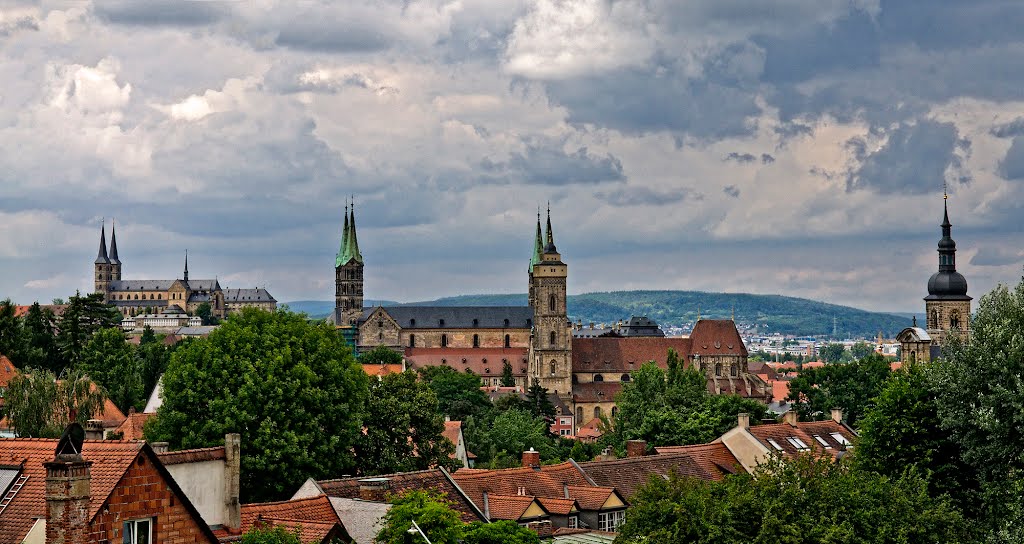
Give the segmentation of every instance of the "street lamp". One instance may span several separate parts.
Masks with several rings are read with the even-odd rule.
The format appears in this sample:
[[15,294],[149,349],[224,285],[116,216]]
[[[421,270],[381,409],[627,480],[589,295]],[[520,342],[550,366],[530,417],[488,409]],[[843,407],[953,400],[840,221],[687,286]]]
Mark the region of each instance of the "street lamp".
[[432,544],[428,537],[421,529],[415,521],[416,520],[411,520],[412,525],[406,532],[404,536],[404,540],[405,544],[413,544],[414,537],[417,533],[422,536],[423,540],[428,544]]

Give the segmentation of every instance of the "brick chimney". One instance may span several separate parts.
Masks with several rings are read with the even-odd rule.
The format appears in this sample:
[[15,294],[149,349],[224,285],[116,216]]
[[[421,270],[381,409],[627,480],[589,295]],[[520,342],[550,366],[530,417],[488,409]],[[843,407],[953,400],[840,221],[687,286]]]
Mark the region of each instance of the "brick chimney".
[[626,444],[626,457],[641,457],[647,455],[647,444],[645,440],[628,440]]
[[738,419],[738,427],[745,429],[748,429],[750,426],[750,417],[749,413],[739,413],[737,417]]
[[553,536],[554,530],[553,526],[550,520],[543,520],[539,521],[535,521],[527,523],[527,529],[528,529],[534,532],[541,538],[549,538]]
[[238,531],[241,527],[240,484],[240,434],[236,433],[225,434],[225,467],[226,471],[224,485],[225,489],[224,498],[227,516],[224,521],[224,525],[230,530]]
[[843,410],[840,408],[831,408],[831,419],[837,423],[842,423],[843,414]]
[[522,457],[522,467],[528,467],[539,468],[541,464],[540,459],[540,454],[531,447],[530,450],[523,452]]
[[390,490],[390,480],[387,478],[368,478],[359,480],[359,492],[361,500],[371,502],[387,502],[387,495]]
[[80,454],[57,454],[53,461],[43,463],[46,470],[46,483],[45,498],[47,507],[46,514],[46,544],[86,544],[88,540],[89,505],[91,490],[91,476],[90,471],[91,461],[85,461]]
[[104,440],[104,429],[102,420],[96,419],[91,419],[86,422],[85,429],[85,438],[88,440]]
[[783,414],[783,421],[793,427],[796,427],[799,420],[799,413],[793,410],[789,410]]

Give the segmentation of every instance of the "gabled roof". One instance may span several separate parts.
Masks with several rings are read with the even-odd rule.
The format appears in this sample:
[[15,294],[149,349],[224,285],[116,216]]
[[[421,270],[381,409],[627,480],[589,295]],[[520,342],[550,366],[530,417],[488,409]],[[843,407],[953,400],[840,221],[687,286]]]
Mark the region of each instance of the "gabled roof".
[[[453,508],[460,513],[464,522],[481,521],[487,521],[482,510],[466,496],[461,488],[447,471],[441,468],[435,468],[426,470],[375,476],[373,478],[387,478],[391,493],[400,494],[409,490],[430,490],[440,493],[448,498],[453,504]],[[366,477],[350,477],[339,479],[318,481],[317,483],[327,496],[355,499],[360,498],[360,486],[359,481]]]
[[899,342],[929,342],[932,340],[929,334],[925,329],[918,327],[909,327],[904,329],[899,333],[897,334],[896,339]]
[[657,454],[671,456],[679,454],[684,454],[690,457],[698,466],[704,470],[715,480],[720,480],[728,474],[736,474],[744,471],[742,466],[725,444],[719,441],[709,443],[685,446],[655,447]]
[[574,509],[579,511],[579,507],[575,499],[554,498],[548,497],[538,497],[537,500],[546,511],[554,515],[569,515]]
[[267,523],[273,525],[283,525],[299,529],[301,541],[305,543],[320,543],[333,533],[347,541],[349,536],[344,532],[343,524],[329,498],[325,495],[319,495],[314,497],[267,503],[245,504],[241,506],[241,533],[245,534],[259,523]]
[[389,503],[381,503],[336,497],[330,497],[331,502],[345,529],[356,544],[373,544],[375,538],[382,526],[382,520],[391,507]]
[[545,513],[547,512],[543,505],[534,497],[530,496],[489,494],[485,500],[490,519],[495,520],[506,520],[517,521],[523,518],[530,506],[536,502]]
[[680,475],[706,480],[717,480],[721,469],[716,469],[714,474],[698,464],[688,451],[668,454],[639,456],[606,461],[594,461],[579,463],[580,466],[593,481],[602,486],[616,488],[624,497],[631,498],[638,488],[647,483],[652,476],[666,477],[674,471]]
[[[0,465],[22,466],[22,474],[28,477],[23,486],[0,515],[0,542],[20,542],[38,518],[46,518],[46,470],[42,463],[54,460],[58,439],[16,439],[0,439]],[[91,463],[91,496],[88,516],[90,520],[94,518],[138,456],[146,455],[164,478],[166,484],[177,496],[203,530],[210,542],[215,542],[216,538],[166,470],[155,453],[142,441],[87,440],[83,442],[82,457]]]
[[457,445],[460,437],[462,434],[462,421],[445,421],[445,428],[442,434],[443,437],[448,439],[453,445]]
[[225,302],[235,303],[254,302],[276,302],[276,300],[267,290],[262,288],[246,289],[229,289],[224,289],[224,298]]
[[143,430],[144,424],[152,417],[156,415],[155,413],[142,413],[130,412],[125,420],[121,425],[114,429],[114,432],[122,433],[121,439],[126,440],[144,440]]
[[747,356],[748,352],[739,334],[734,322],[730,320],[719,320],[703,319],[696,322],[689,337],[692,343],[691,348],[693,354],[702,356],[717,355],[726,355]]
[[578,499],[570,490],[574,486],[586,487],[594,485],[587,478],[584,472],[574,462],[565,462],[559,464],[542,466],[538,469],[530,467],[521,467],[497,470],[460,469],[452,475],[466,494],[478,507],[484,504],[484,493],[490,497],[495,495],[540,497],[570,499]]
[[10,360],[10,359],[0,353],[0,388],[6,388],[11,380],[16,376],[19,375],[19,371]]
[[[826,454],[836,458],[849,447],[833,437],[832,432],[842,435],[851,445],[855,437],[854,433],[846,426],[831,420],[825,421],[797,422],[795,426],[786,423],[757,425],[749,427],[748,432],[758,440],[770,452],[790,457],[809,451],[818,454]],[[808,449],[799,448],[791,442],[790,438],[799,439]],[[814,439],[815,435],[822,438],[828,446],[827,448]],[[773,441],[783,449],[776,448],[770,441]]]
[[[388,306],[383,308],[392,319],[403,329],[467,329],[471,328],[490,329],[526,329],[532,327],[533,310],[528,306]],[[367,320],[376,308],[365,308],[359,321],[360,325]],[[508,325],[504,324],[508,319]]]

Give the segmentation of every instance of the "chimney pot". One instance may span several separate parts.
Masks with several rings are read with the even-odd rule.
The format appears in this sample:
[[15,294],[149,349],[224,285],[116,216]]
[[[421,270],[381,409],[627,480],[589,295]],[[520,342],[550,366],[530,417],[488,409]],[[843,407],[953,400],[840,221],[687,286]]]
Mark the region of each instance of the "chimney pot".
[[831,419],[837,423],[842,423],[843,414],[843,410],[840,408],[831,408]]
[[628,440],[626,446],[626,457],[641,457],[647,455],[647,444],[645,440]]
[[738,413],[738,425],[740,428],[747,429],[750,427],[750,417],[749,413]]
[[225,524],[229,529],[237,531],[241,529],[240,482],[240,434],[236,433],[225,434],[225,467],[227,472],[224,484],[225,488],[224,500],[227,513]]
[[387,478],[370,478],[359,480],[359,492],[361,500],[371,502],[387,502],[387,495],[390,490],[390,480]]
[[154,452],[159,454],[160,453],[165,453],[169,451],[169,442],[151,442],[150,445]]
[[85,429],[85,438],[88,440],[103,440],[104,436],[103,421],[98,419],[91,419],[86,422]]
[[791,426],[796,427],[799,420],[799,416],[797,412],[793,410],[789,410],[783,414],[783,421]]
[[522,455],[522,467],[531,467],[535,468],[540,467],[540,454],[531,447],[528,451],[524,451]]

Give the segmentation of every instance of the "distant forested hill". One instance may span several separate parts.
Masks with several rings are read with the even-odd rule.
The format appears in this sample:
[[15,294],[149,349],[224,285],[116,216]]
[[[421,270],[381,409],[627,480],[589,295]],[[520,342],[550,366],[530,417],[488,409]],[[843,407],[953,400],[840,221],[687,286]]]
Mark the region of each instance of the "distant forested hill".
[[[570,318],[585,323],[609,323],[627,319],[633,315],[646,315],[664,326],[676,326],[694,322],[699,312],[703,318],[729,318],[735,308],[736,321],[742,326],[756,324],[759,332],[818,336],[832,334],[834,317],[840,337],[874,337],[880,330],[889,339],[911,323],[908,317],[893,314],[873,312],[800,298],[775,295],[760,295],[737,293],[713,293],[693,291],[617,291],[591,293],[569,296],[568,306]],[[526,305],[526,294],[496,294],[492,295],[466,295],[412,303],[408,305],[465,306]],[[334,303],[325,302],[321,313],[300,309],[299,303],[288,303],[292,310],[305,311],[311,315],[329,315]],[[302,305],[313,304],[307,300]]]

